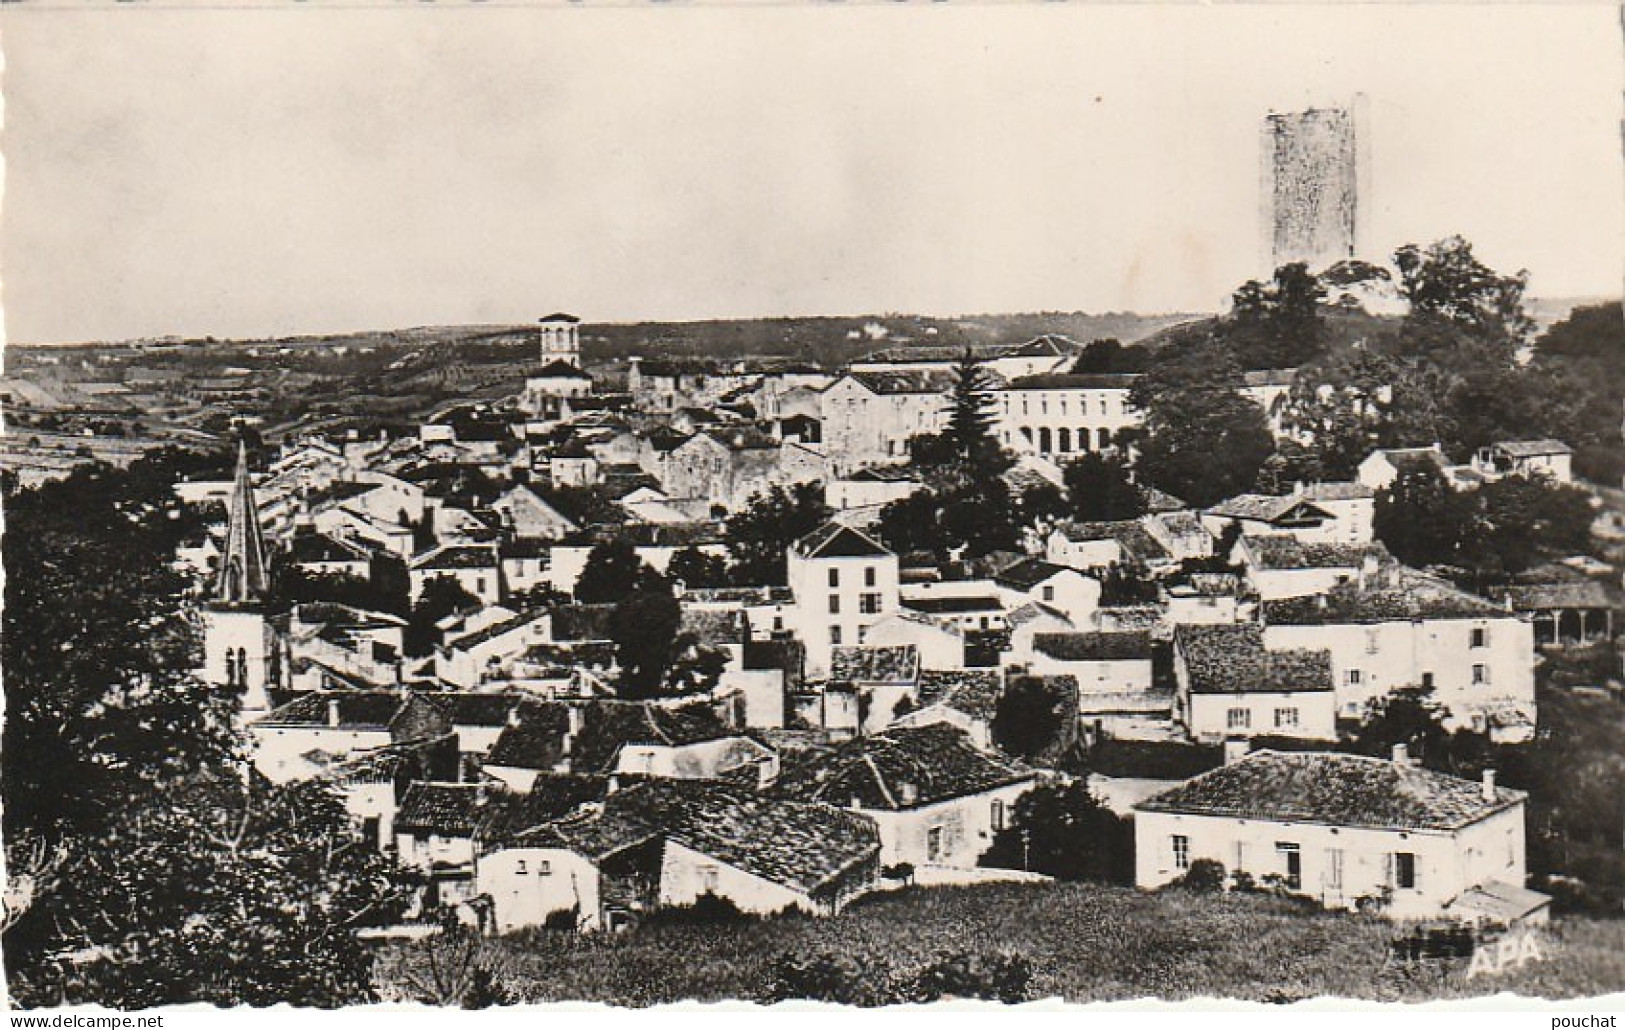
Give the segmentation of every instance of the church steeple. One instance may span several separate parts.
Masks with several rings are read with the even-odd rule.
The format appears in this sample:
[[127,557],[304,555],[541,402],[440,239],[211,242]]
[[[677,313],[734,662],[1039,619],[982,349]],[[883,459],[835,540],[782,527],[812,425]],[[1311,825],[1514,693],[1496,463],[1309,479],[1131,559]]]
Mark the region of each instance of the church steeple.
[[215,592],[215,601],[231,603],[253,602],[263,600],[269,592],[269,580],[264,542],[247,461],[246,444],[240,440],[235,478],[228,506],[228,531]]

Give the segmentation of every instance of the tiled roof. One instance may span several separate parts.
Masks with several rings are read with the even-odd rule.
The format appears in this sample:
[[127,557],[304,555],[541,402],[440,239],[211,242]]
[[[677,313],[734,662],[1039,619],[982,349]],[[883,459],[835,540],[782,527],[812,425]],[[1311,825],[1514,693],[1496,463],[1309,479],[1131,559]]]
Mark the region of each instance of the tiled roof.
[[1296,369],[1292,368],[1278,369],[1248,370],[1243,373],[1243,382],[1246,387],[1281,386],[1291,385],[1296,377]]
[[661,828],[669,840],[764,879],[811,894],[839,881],[856,867],[879,854],[879,834],[872,819],[825,804],[789,801],[714,782],[669,780],[651,780],[607,796],[604,812]]
[[1283,496],[1260,494],[1242,494],[1223,501],[1207,510],[1208,515],[1253,521],[1274,522],[1281,519],[1298,508],[1306,509],[1306,514],[1324,519],[1331,517],[1330,513],[1316,507],[1305,498],[1291,495]]
[[1586,581],[1515,585],[1496,589],[1495,596],[1510,598],[1513,610],[1536,612],[1559,608],[1582,609],[1605,609],[1613,607],[1614,603],[1606,586],[1598,581]]
[[627,744],[680,745],[718,739],[734,733],[708,704],[696,703],[677,708],[641,702],[595,701],[574,703],[579,710],[581,729],[570,738],[567,755],[564,737],[569,733],[569,710],[563,702],[538,705],[524,711],[520,725],[505,729],[493,747],[486,764],[531,769],[553,769],[567,757],[572,772],[595,773],[612,771],[621,748]]
[[1136,808],[1145,811],[1401,830],[1454,830],[1521,803],[1525,794],[1499,786],[1488,799],[1481,783],[1382,759],[1335,753],[1261,751],[1197,777],[1140,803]]
[[1128,391],[1140,377],[1133,373],[1047,373],[1021,377],[1012,381],[1005,389],[1014,391],[1031,390],[1107,389]]
[[1365,484],[1355,481],[1332,481],[1312,484],[1305,488],[1303,496],[1311,500],[1320,501],[1340,501],[1374,499],[1375,491]]
[[1561,441],[1549,438],[1540,440],[1524,441],[1502,441],[1492,445],[1498,450],[1514,458],[1521,458],[1573,454],[1573,449]]
[[614,540],[624,542],[636,547],[684,547],[720,543],[723,539],[723,530],[716,522],[697,522],[655,523],[629,523],[622,525],[605,527],[596,534],[598,539],[604,541]]
[[1500,606],[1462,591],[1443,581],[1409,569],[1400,569],[1392,583],[1381,588],[1361,590],[1351,585],[1336,588],[1322,595],[1263,602],[1263,615],[1267,625],[1318,625],[1404,621],[1423,619],[1461,619],[1510,618],[1514,616]]
[[939,671],[925,670],[920,673],[918,688],[921,705],[941,704],[980,719],[991,720],[1002,690],[1002,678],[997,670],[959,670]]
[[433,834],[445,837],[472,837],[482,821],[485,809],[501,794],[483,783],[450,783],[417,782],[410,784],[395,816],[394,826],[398,832]]
[[1246,545],[1255,557],[1258,567],[1266,569],[1345,568],[1358,570],[1369,557],[1381,562],[1388,558],[1386,550],[1379,545],[1332,543],[1307,543],[1287,533],[1244,537]]
[[450,545],[414,559],[411,566],[415,570],[464,569],[493,569],[497,564],[496,552],[490,547],[467,545]]
[[977,749],[962,732],[941,724],[890,730],[880,735],[857,738],[807,766],[781,775],[779,787],[790,796],[845,806],[856,799],[860,807],[875,810],[902,810],[975,794],[1032,778],[1031,774]]
[[1026,343],[1008,348],[1005,356],[1018,357],[1047,356],[1063,357],[1081,354],[1083,347],[1064,335],[1047,333],[1038,336]]
[[298,563],[313,562],[344,562],[367,561],[371,552],[355,544],[316,532],[300,532],[293,536],[286,555],[289,560]]
[[1384,449],[1373,453],[1382,455],[1395,470],[1402,474],[1417,471],[1430,470],[1441,473],[1446,463],[1442,452],[1432,447],[1412,448]]
[[402,710],[404,699],[396,691],[380,690],[376,691],[313,691],[286,703],[255,720],[255,725],[276,726],[333,727],[331,705],[337,705],[337,728],[386,730]]
[[554,378],[589,379],[592,378],[580,369],[560,359],[556,359],[541,368],[526,373],[528,378]]
[[539,703],[536,699],[527,694],[511,693],[484,694],[458,691],[425,691],[419,695],[444,713],[454,726],[493,728],[506,725],[528,708]]
[[1189,672],[1189,690],[1197,694],[1327,691],[1333,690],[1331,658],[1328,650],[1265,650],[1261,627],[1255,623],[1217,625],[1180,625],[1175,628],[1175,647]]
[[799,553],[808,558],[889,556],[892,552],[863,532],[852,527],[832,521],[798,540],[795,545]]
[[1002,605],[997,597],[989,595],[975,596],[907,597],[901,599],[901,604],[906,608],[921,612],[936,613],[994,612],[1002,610]]
[[1068,567],[1049,562],[1038,558],[1027,558],[1004,568],[994,575],[994,580],[1000,584],[1025,591],[1058,574],[1069,571]]
[[919,655],[916,647],[911,644],[898,645],[845,645],[832,648],[830,679],[855,683],[914,683],[919,672]]
[[546,613],[544,609],[530,609],[485,627],[479,630],[456,638],[447,645],[451,650],[466,651],[513,631],[521,630],[545,617]]
[[502,804],[489,806],[479,828],[482,839],[493,843],[511,840],[524,832],[565,817],[587,804],[601,801],[608,791],[609,776],[544,772],[538,774],[525,794],[507,796]]
[[1072,620],[1063,612],[1051,606],[1039,602],[1029,601],[1008,612],[1006,616],[1007,623],[1012,627],[1018,627],[1045,618],[1059,621],[1068,626],[1073,625]]
[[615,604],[569,604],[555,607],[552,614],[552,637],[556,641],[610,640],[610,626],[615,608]]
[[1074,542],[1086,542],[1115,540],[1123,550],[1136,559],[1147,562],[1167,559],[1171,555],[1137,520],[1099,522],[1064,521],[1058,528],[1067,540]]
[[940,394],[948,392],[955,385],[956,377],[952,372],[929,370],[912,370],[908,371],[850,371],[848,376],[858,382],[871,392],[879,395]]
[[1068,661],[1102,661],[1143,659],[1149,661],[1151,657],[1151,635],[1147,632],[1090,632],[1086,633],[1038,633],[1033,637],[1033,647],[1035,651],[1056,659]]
[[889,466],[870,466],[859,470],[846,477],[847,481],[866,482],[921,482],[921,476],[918,470],[906,465],[893,465]]
[[742,645],[746,635],[746,620],[742,609],[708,609],[684,605],[681,610],[679,635],[692,635],[698,644],[709,647],[728,645]]

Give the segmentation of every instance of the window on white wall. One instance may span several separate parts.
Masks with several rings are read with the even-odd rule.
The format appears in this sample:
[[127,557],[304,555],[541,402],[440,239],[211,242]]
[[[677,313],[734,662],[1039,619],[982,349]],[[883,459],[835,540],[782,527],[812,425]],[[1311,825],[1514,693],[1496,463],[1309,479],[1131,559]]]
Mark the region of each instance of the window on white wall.
[[1227,729],[1245,729],[1250,728],[1250,710],[1245,708],[1232,708],[1227,710]]
[[1483,664],[1474,664],[1472,667],[1472,683],[1475,685],[1484,685],[1490,683],[1490,675],[1488,666]]
[[1187,870],[1190,865],[1189,837],[1184,835],[1171,835],[1171,843],[1174,867],[1179,870]]

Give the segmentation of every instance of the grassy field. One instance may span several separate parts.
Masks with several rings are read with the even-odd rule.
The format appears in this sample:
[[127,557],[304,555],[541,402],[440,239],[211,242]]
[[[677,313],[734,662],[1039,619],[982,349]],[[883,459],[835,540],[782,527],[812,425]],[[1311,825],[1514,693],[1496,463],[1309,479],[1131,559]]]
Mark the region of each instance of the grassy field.
[[[1465,960],[1404,965],[1387,960],[1394,927],[1377,919],[1315,912],[1287,900],[1255,895],[1197,896],[1175,892],[1151,895],[1120,887],[1066,884],[923,889],[869,899],[832,920],[782,919],[736,926],[653,926],[615,936],[538,932],[492,941],[485,959],[513,999],[525,1002],[580,1000],[646,1005],[686,1000],[769,1000],[782,996],[786,955],[803,964],[825,955],[858,981],[847,993],[861,1003],[891,1003],[919,971],[960,954],[1020,956],[1031,975],[1019,997],[1091,1001],[1219,997],[1282,1003],[1325,995],[1385,1001],[1411,1001],[1509,992],[1551,998],[1590,996],[1625,990],[1625,921],[1563,919],[1546,931],[1546,960],[1508,973],[1467,979]],[[422,962],[424,945],[392,947],[380,955],[375,976],[386,995],[408,966]]]

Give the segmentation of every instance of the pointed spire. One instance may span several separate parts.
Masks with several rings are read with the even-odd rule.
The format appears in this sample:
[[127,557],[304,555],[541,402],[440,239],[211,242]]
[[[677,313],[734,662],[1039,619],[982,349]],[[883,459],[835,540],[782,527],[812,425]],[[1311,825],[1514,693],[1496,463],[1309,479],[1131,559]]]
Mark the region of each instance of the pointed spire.
[[224,602],[250,602],[264,599],[269,590],[266,554],[247,460],[246,443],[240,439],[236,472],[228,507],[229,525],[216,590],[216,600]]

